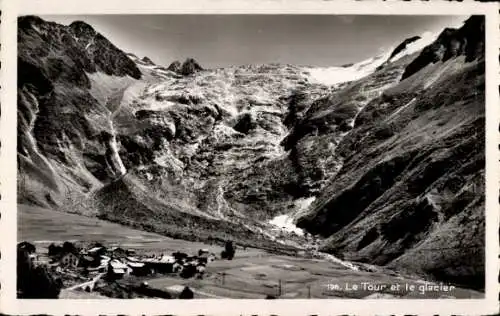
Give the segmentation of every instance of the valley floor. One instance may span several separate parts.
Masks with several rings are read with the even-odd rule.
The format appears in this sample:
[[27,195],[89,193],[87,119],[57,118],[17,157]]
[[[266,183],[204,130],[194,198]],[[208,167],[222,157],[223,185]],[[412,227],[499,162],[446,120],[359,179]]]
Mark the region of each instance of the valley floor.
[[[481,298],[485,294],[466,289],[435,287],[436,284],[408,277],[380,268],[354,270],[342,264],[322,259],[278,255],[253,248],[242,249],[238,247],[235,258],[231,260],[217,260],[208,265],[204,279],[183,279],[177,276],[163,275],[152,278],[130,278],[121,282],[126,284],[147,281],[150,287],[166,290],[173,293],[178,292],[186,285],[193,289],[196,298],[264,298],[268,296],[283,298]],[[65,241],[98,242],[134,249],[142,253],[171,253],[177,251],[195,253],[201,248],[206,248],[219,255],[223,247],[219,245],[173,239],[153,233],[144,232],[116,224],[92,218],[24,205],[18,205],[18,240],[31,242],[44,252],[50,243],[60,243]],[[96,293],[74,292],[65,288],[59,298],[95,298]]]

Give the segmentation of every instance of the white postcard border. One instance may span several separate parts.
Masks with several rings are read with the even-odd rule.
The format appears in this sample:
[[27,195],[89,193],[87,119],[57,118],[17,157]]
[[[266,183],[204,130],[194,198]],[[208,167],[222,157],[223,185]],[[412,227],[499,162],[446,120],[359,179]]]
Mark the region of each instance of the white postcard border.
[[[2,313],[19,315],[44,313],[49,315],[70,314],[127,314],[172,314],[179,315],[234,314],[251,315],[255,314],[298,315],[383,314],[485,314],[498,312],[498,299],[499,247],[498,232],[499,222],[500,158],[498,145],[500,141],[500,117],[498,81],[499,77],[498,57],[499,38],[498,3],[461,2],[375,2],[291,0],[287,1],[224,0],[174,1],[89,0],[85,1],[41,0],[2,0],[1,37],[2,47],[0,54],[2,65],[0,75],[2,80],[1,99],[2,111],[0,121],[1,151],[0,162],[1,208],[0,231],[2,232],[0,270],[0,309]],[[458,300],[418,300],[394,300],[384,299],[362,300],[341,299],[321,300],[253,300],[215,299],[179,300],[157,300],[145,299],[123,300],[114,299],[100,300],[16,300],[16,242],[17,238],[16,193],[16,148],[17,38],[17,16],[28,14],[127,14],[337,14],[396,14],[461,15],[486,14],[486,130],[486,208],[487,212],[486,231],[486,297],[482,299]]]

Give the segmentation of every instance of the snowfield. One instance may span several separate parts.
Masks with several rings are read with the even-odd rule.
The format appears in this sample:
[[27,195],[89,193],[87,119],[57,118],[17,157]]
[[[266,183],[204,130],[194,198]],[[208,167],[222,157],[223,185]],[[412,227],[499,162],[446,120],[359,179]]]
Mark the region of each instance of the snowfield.
[[394,62],[403,57],[417,52],[421,50],[426,46],[432,43],[438,35],[437,33],[426,32],[421,34],[419,39],[407,45],[407,47],[393,57],[389,59],[394,47],[391,48],[379,55],[351,65],[346,67],[339,66],[329,67],[310,67],[306,69],[310,74],[310,81],[328,85],[336,85],[346,82],[358,80],[371,74],[379,67],[388,62]]

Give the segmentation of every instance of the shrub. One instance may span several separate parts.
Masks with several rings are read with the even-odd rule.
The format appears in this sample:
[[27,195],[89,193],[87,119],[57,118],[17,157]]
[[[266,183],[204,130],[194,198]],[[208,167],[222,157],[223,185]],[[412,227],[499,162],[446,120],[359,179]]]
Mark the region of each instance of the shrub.
[[226,257],[228,260],[232,260],[235,254],[235,250],[232,241],[227,241],[225,245],[225,251],[224,249],[223,253],[225,252]]
[[52,243],[52,244],[49,245],[48,250],[48,255],[51,257],[59,256],[62,252],[63,248],[60,246],[56,245]]

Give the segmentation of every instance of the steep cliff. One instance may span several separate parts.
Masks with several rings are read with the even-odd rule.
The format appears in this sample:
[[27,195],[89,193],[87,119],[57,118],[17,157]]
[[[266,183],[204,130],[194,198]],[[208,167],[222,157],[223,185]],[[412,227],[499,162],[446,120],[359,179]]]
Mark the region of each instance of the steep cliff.
[[102,181],[113,179],[125,172],[117,152],[115,133],[110,117],[112,113],[106,101],[112,92],[98,96],[92,94],[92,87],[100,84],[92,78],[97,74],[101,73],[107,76],[127,77],[130,82],[140,79],[141,73],[135,64],[126,55],[88,25],[82,22],[75,22],[68,26],[47,22],[35,16],[19,17],[18,50],[18,155],[21,183],[19,195],[20,200],[26,199],[37,204],[58,204],[67,190],[87,191]]

